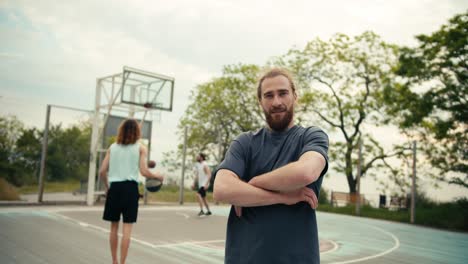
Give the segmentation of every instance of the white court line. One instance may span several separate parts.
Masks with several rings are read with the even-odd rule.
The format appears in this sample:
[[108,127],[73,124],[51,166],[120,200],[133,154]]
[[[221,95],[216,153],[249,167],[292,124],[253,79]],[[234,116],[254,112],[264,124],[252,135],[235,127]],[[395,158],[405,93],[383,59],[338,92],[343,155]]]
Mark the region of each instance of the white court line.
[[[81,226],[86,227],[92,228],[106,233],[110,233],[111,232],[107,229],[97,226],[84,222],[79,221],[75,219],[71,218],[67,216],[56,213],[51,213],[59,217],[61,217],[67,220],[77,224]],[[121,234],[118,235],[121,236]]]
[[175,247],[185,245],[199,245],[203,244],[216,243],[223,242],[226,240],[209,240],[205,241],[193,241],[187,242],[173,243],[158,245],[153,245],[150,247],[156,248],[160,248]]
[[327,251],[319,253],[321,254],[319,255],[323,255],[331,253],[337,250],[339,246],[338,245],[337,243],[332,240],[326,240],[333,244],[333,248]]
[[185,217],[185,219],[189,219],[191,217],[189,215],[184,213],[178,212],[175,213],[178,215],[180,215]]
[[[103,212],[105,207],[101,206],[39,206],[41,207],[35,206],[7,207],[0,207],[0,213],[21,212],[27,212],[36,211],[52,213],[69,212]],[[139,211],[179,211],[184,210],[191,211],[195,210],[198,211],[199,207],[195,205],[191,206],[185,206],[149,205],[148,206],[140,204]],[[228,206],[220,205],[215,208],[228,208]]]
[[[136,242],[142,245],[147,246],[153,248],[165,248],[176,247],[186,245],[197,245],[222,242],[226,241],[224,239],[216,240],[197,241],[183,242],[175,243],[171,243],[156,245],[149,242],[132,237],[131,240]],[[110,233],[110,231],[104,228],[94,225],[76,220],[67,216],[56,213],[51,213],[59,217],[61,217],[67,220],[77,224],[81,226],[95,229],[101,231],[105,233]],[[121,235],[119,232],[118,236],[121,237]]]
[[[23,207],[18,209],[14,208],[6,209],[5,212],[12,211],[25,211],[36,210],[56,213],[63,212],[96,212],[96,211],[100,212],[104,211],[104,206],[96,206],[88,207],[90,206],[72,207],[55,207],[45,207],[41,208],[35,207]],[[147,207],[140,204],[138,211],[176,211],[187,210],[191,211],[198,208],[198,206],[161,206],[155,205],[154,207],[151,205]],[[0,211],[4,210],[0,206]],[[219,206],[222,207],[224,206]]]
[[332,264],[343,264],[359,262],[371,259],[374,259],[385,255],[395,250],[400,247],[400,242],[398,238],[393,234],[380,228],[373,226],[371,226],[371,227],[380,231],[390,236],[394,240],[395,244],[393,247],[383,252],[379,253],[378,254],[365,257],[362,258],[349,260],[337,262],[332,262]]

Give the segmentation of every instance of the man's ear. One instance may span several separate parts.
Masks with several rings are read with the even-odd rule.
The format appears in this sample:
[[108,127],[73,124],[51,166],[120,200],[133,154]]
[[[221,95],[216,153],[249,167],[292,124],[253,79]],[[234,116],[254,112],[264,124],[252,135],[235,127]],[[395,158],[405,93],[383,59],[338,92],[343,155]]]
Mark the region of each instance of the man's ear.
[[299,100],[296,92],[294,92],[294,107],[298,107],[299,105]]

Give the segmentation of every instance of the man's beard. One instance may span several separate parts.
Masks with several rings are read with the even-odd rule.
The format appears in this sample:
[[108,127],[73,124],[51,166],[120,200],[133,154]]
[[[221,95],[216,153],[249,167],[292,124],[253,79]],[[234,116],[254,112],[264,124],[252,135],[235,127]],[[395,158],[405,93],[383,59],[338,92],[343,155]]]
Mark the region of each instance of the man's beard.
[[[267,112],[264,108],[264,112],[266,119],[267,123],[272,130],[277,131],[284,131],[289,125],[290,124],[293,117],[293,108],[289,109],[286,107],[280,107],[278,108],[273,108],[269,111]],[[278,112],[284,113],[284,116],[279,119],[274,118],[273,115],[275,113],[280,113]]]

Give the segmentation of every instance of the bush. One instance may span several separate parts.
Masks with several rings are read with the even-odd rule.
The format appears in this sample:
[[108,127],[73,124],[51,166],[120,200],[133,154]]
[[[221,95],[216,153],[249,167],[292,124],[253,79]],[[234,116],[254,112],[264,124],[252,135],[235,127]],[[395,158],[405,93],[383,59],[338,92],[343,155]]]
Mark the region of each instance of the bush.
[[326,189],[322,187],[319,193],[319,195],[318,200],[319,204],[327,204],[329,203],[328,196],[329,195],[327,190]]
[[416,205],[418,208],[422,208],[429,209],[433,208],[437,206],[437,203],[430,198],[428,197],[426,193],[420,190],[416,192]]
[[[419,193],[415,209],[416,213],[415,218],[415,224],[420,225],[433,227],[453,230],[468,231],[468,198],[460,198],[451,202],[442,203],[438,203],[432,200],[424,194]],[[361,216],[377,219],[381,219],[393,221],[409,223],[410,221],[410,211],[409,210],[390,211],[384,208],[373,208],[365,204],[361,209]],[[327,212],[350,215],[355,215],[355,205],[350,205],[342,207],[334,207],[329,204],[320,204],[317,210],[320,211]]]
[[437,204],[435,203],[429,207],[427,203],[423,203],[420,205],[416,204],[416,213],[415,220],[416,224],[418,224],[440,228],[444,228],[458,230],[468,231],[468,202],[467,198],[463,198],[452,201],[454,202],[449,202]]
[[0,178],[0,200],[20,200],[20,197],[17,191],[17,189],[3,178]]

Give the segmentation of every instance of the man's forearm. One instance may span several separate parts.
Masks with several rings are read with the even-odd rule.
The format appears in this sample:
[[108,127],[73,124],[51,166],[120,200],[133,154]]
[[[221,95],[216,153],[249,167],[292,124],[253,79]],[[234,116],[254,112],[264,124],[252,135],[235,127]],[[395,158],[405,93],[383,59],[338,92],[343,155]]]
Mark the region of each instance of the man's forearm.
[[267,173],[255,177],[250,180],[249,184],[263,189],[275,191],[289,191],[301,188],[317,180],[325,165],[325,160],[321,154],[315,152],[305,154],[300,160],[289,164]]
[[247,207],[269,205],[283,203],[282,196],[281,194],[253,186],[240,180],[236,176],[226,172],[220,172],[215,179],[214,188],[214,199],[218,201],[225,202],[233,205]]

